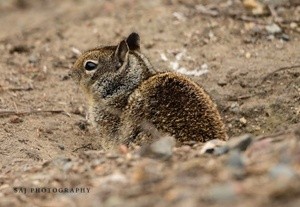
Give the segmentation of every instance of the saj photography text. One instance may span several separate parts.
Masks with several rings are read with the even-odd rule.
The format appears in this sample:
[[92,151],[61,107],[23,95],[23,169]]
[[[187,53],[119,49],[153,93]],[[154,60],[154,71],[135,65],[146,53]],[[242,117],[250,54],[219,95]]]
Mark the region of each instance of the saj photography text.
[[82,187],[64,188],[46,187],[13,187],[13,189],[14,193],[25,194],[44,194],[49,193],[68,194],[83,194],[90,193],[90,188],[88,187]]

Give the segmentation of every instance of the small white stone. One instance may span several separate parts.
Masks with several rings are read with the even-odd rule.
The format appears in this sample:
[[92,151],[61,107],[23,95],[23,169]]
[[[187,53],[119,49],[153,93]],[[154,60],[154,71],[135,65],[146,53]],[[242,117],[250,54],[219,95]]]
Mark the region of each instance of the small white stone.
[[179,63],[177,62],[170,62],[170,65],[173,70],[177,70],[179,67]]
[[185,21],[186,19],[186,17],[180,12],[174,12],[173,15],[177,20],[181,21]]
[[175,57],[177,61],[180,61],[182,59],[186,52],[186,50],[183,50],[183,51],[177,54],[176,55]]
[[80,50],[74,47],[72,47],[71,50],[74,54],[79,56],[80,55],[82,54]]
[[297,23],[293,22],[290,23],[290,28],[294,29],[298,27]]
[[247,52],[245,55],[246,58],[249,59],[251,58],[251,53]]
[[247,122],[247,120],[243,117],[238,120],[243,124],[246,124]]
[[162,60],[166,62],[167,60],[168,62],[168,59],[164,53],[161,53],[160,56]]
[[268,25],[265,27],[268,33],[271,34],[277,34],[282,32],[282,30],[277,24],[273,23],[274,24]]
[[201,65],[201,69],[204,70],[208,70],[208,65],[205,63]]

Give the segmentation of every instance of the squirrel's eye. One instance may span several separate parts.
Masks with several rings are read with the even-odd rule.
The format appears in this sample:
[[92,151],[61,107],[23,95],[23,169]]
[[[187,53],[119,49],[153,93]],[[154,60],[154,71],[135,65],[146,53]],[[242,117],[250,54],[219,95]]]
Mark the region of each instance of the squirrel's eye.
[[89,71],[91,71],[97,68],[98,64],[98,62],[96,61],[88,60],[90,61],[86,61],[84,65],[84,68]]

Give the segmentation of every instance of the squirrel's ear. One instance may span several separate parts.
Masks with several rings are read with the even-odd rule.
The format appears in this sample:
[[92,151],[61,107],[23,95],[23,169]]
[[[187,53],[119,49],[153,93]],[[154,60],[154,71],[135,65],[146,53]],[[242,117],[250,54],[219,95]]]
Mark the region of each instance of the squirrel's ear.
[[130,50],[140,50],[140,36],[136,33],[135,32],[131,33],[127,38],[126,41],[128,46]]
[[129,50],[128,46],[125,40],[124,40],[122,41],[121,41],[117,47],[116,51],[115,52],[115,56],[117,59],[119,63],[123,64],[123,61],[124,63],[126,59],[128,55],[127,55]]

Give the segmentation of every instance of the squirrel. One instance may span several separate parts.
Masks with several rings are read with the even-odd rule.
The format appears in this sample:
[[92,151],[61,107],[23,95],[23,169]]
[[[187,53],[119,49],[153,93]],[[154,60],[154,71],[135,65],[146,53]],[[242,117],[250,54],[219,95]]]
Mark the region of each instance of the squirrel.
[[146,56],[141,52],[140,45],[140,36],[136,33],[131,33],[128,37],[124,39],[116,46],[108,46],[98,47],[86,51],[80,55],[74,64],[70,73],[74,81],[80,86],[87,98],[89,115],[89,119],[93,124],[98,129],[106,143],[125,144],[151,142],[157,138],[158,134],[167,134],[173,136],[178,142],[191,141],[205,142],[214,139],[226,140],[228,139],[223,122],[215,104],[203,87],[184,76],[173,72],[159,72],[155,70]]

